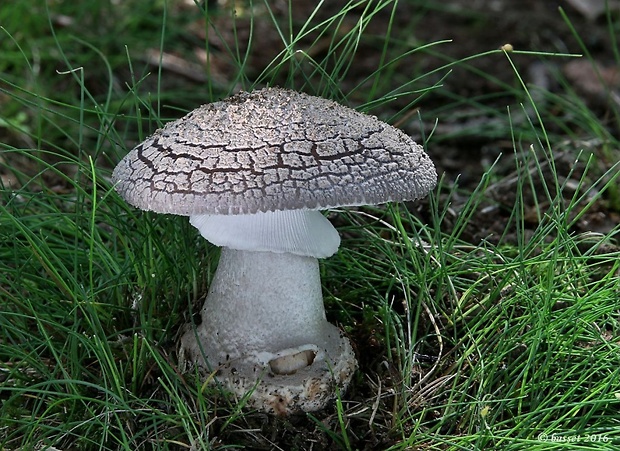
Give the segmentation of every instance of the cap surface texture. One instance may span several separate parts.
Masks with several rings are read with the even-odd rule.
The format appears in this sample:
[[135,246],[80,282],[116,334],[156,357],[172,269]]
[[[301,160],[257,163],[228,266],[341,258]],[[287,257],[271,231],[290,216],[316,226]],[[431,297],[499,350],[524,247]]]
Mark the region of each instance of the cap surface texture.
[[118,164],[113,173],[113,180],[120,195],[132,205],[145,210],[182,215],[216,214],[221,215],[302,209],[313,210],[333,207],[377,204],[393,201],[413,200],[425,196],[435,185],[437,176],[433,164],[422,148],[403,132],[371,116],[322,98],[279,88],[266,88],[250,93],[243,92],[222,101],[202,106],[180,119],[169,123],[136,147]]

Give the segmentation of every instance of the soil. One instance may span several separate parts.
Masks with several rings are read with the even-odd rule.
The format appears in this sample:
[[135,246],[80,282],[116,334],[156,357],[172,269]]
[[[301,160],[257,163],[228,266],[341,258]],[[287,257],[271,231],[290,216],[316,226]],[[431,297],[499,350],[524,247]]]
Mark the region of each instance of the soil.
[[[423,96],[417,94],[405,95],[369,112],[385,119],[392,117],[394,123],[419,140],[435,130],[427,149],[446,185],[464,194],[451,197],[454,218],[494,162],[493,176],[484,198],[461,238],[475,245],[482,240],[496,241],[503,233],[515,202],[518,165],[525,165],[534,172],[536,164],[522,149],[515,149],[511,140],[509,121],[523,124],[527,120],[520,107],[527,102],[513,68],[504,54],[499,52],[475,58],[446,70],[436,70],[448,63],[501,48],[514,49],[510,57],[519,74],[529,86],[539,107],[551,110],[554,117],[545,127],[554,140],[550,144],[554,161],[543,162],[543,168],[535,177],[540,188],[551,180],[550,168],[554,165],[561,181],[567,185],[566,196],[574,195],[582,176],[587,183],[594,182],[618,157],[617,151],[607,152],[601,148],[608,144],[583,129],[568,109],[560,104],[548,105],[548,94],[541,95],[542,90],[560,97],[574,91],[578,99],[591,109],[603,128],[617,137],[619,124],[610,106],[618,106],[620,81],[606,16],[601,11],[599,2],[517,0],[456,0],[433,2],[413,1],[399,3],[394,12],[391,32],[395,43],[406,41],[410,48],[448,40],[426,52],[415,52],[399,60],[384,91],[410,81],[406,74],[427,74],[410,88],[420,90],[442,84]],[[340,92],[349,94],[344,100],[354,107],[369,101],[366,78],[380,66],[385,36],[393,13],[392,8],[383,8],[368,25],[364,33],[371,38],[362,40],[346,76],[339,81]],[[248,61],[248,78],[257,77],[282,48],[282,43],[266,11],[254,11],[253,44]],[[576,223],[574,232],[606,233],[618,223],[620,199],[605,197]],[[235,40],[234,34],[210,33],[213,51],[209,57],[214,79],[225,81],[233,71],[222,51]],[[528,227],[536,228],[542,211],[551,202],[542,189],[532,189],[532,205],[527,207]],[[310,57],[320,61],[334,36],[318,37],[311,35],[297,44],[300,50],[309,49]],[[302,25],[315,9],[316,2],[300,1],[294,4],[293,23]],[[339,36],[356,27],[364,8],[360,7],[347,14],[334,35]],[[244,43],[250,34],[250,19],[240,11],[235,21],[237,40]],[[315,24],[337,13],[344,2],[326,2],[316,13]],[[564,56],[543,57],[517,52],[524,51],[577,55],[584,53],[578,39],[586,46],[592,60]],[[288,19],[288,1],[271,2],[272,11],[285,27]],[[589,177],[584,177],[585,158],[574,164],[580,152],[597,155],[596,166]],[[215,27],[221,30],[233,30],[230,16],[216,16]],[[270,80],[272,84],[287,84],[287,74],[285,70]],[[400,55],[406,48],[396,45],[387,51],[388,58]],[[204,27],[196,25],[197,36],[204,39]],[[529,108],[525,111],[532,120],[534,112]],[[445,225],[447,233],[451,226],[449,216]],[[583,200],[589,201],[595,190]],[[510,232],[503,239],[510,241]],[[376,95],[384,94],[379,88]]]

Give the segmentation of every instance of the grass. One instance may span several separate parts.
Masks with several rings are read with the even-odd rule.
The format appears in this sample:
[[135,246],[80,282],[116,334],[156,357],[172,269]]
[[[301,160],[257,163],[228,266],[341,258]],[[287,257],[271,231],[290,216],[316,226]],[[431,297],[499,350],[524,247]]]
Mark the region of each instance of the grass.
[[[620,440],[619,261],[618,225],[605,226],[618,215],[618,175],[617,108],[612,105],[611,119],[601,118],[560,80],[564,90],[551,92],[526,85],[521,66],[533,57],[550,63],[567,56],[495,51],[454,59],[445,52],[448,41],[411,43],[415,25],[433,5],[420,1],[410,29],[396,26],[399,13],[394,2],[349,2],[336,9],[320,2],[301,20],[266,3],[238,3],[236,16],[229,6],[199,6],[168,2],[98,2],[86,5],[58,2],[19,3],[1,10],[0,144],[0,449],[308,449],[616,449]],[[109,171],[122,155],[162,123],[212,99],[267,83],[276,83],[337,99],[417,131],[432,156],[476,135],[505,152],[496,152],[473,182],[445,174],[426,202],[337,212],[332,216],[344,240],[339,254],[321,264],[329,318],[346,330],[357,349],[361,367],[350,389],[328,410],[288,419],[264,417],[176,367],[175,345],[179,328],[198,307],[217,262],[217,251],[202,240],[184,218],[139,212],[125,204],[112,190]],[[195,47],[204,50],[205,65],[214,76],[197,85],[177,73],[146,62],[145,55],[154,47],[160,63],[171,52],[192,63]],[[443,88],[455,70],[497,87],[492,94],[461,95]],[[514,76],[509,82],[475,65],[491,57]],[[408,72],[411,64],[426,58],[437,63],[432,70]],[[360,55],[373,50],[378,59],[371,68],[360,68]],[[446,131],[441,126],[482,116],[487,120]],[[272,43],[273,55],[263,56],[266,41]],[[570,32],[577,30],[564,14]],[[611,36],[615,25],[608,15]]]

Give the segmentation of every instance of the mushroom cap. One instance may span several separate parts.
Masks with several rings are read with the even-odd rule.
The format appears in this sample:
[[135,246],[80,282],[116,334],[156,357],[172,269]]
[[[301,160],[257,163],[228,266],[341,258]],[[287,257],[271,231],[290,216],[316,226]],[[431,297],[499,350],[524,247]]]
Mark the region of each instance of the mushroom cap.
[[361,113],[330,100],[280,88],[267,88],[250,93],[242,92],[222,101],[202,106],[159,130],[128,153],[116,167],[112,175],[117,191],[128,202],[139,209],[190,216],[202,214],[233,215],[286,210],[316,210],[342,206],[371,205],[394,201],[413,200],[424,196],[435,186],[437,177],[433,163],[420,146],[404,133],[372,116]]

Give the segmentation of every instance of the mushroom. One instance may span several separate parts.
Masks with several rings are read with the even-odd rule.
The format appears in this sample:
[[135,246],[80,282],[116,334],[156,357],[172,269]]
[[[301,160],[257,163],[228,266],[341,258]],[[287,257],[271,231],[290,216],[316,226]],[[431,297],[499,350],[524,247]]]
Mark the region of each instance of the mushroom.
[[334,255],[341,241],[336,230],[319,210],[419,199],[435,186],[437,174],[429,157],[408,135],[372,116],[363,114],[329,100],[279,88],[267,88],[250,93],[242,92],[222,101],[203,106],[162,128],[131,151],[117,166],[112,174],[118,193],[133,206],[146,210],[189,216],[191,222],[209,242],[222,247],[219,263],[201,311],[201,323],[188,325],[180,340],[179,360],[185,370],[196,367],[206,380],[215,378],[237,396],[248,396],[250,405],[277,414],[319,410],[347,387],[357,366],[351,344],[338,328],[326,320],[321,288],[318,259]]

